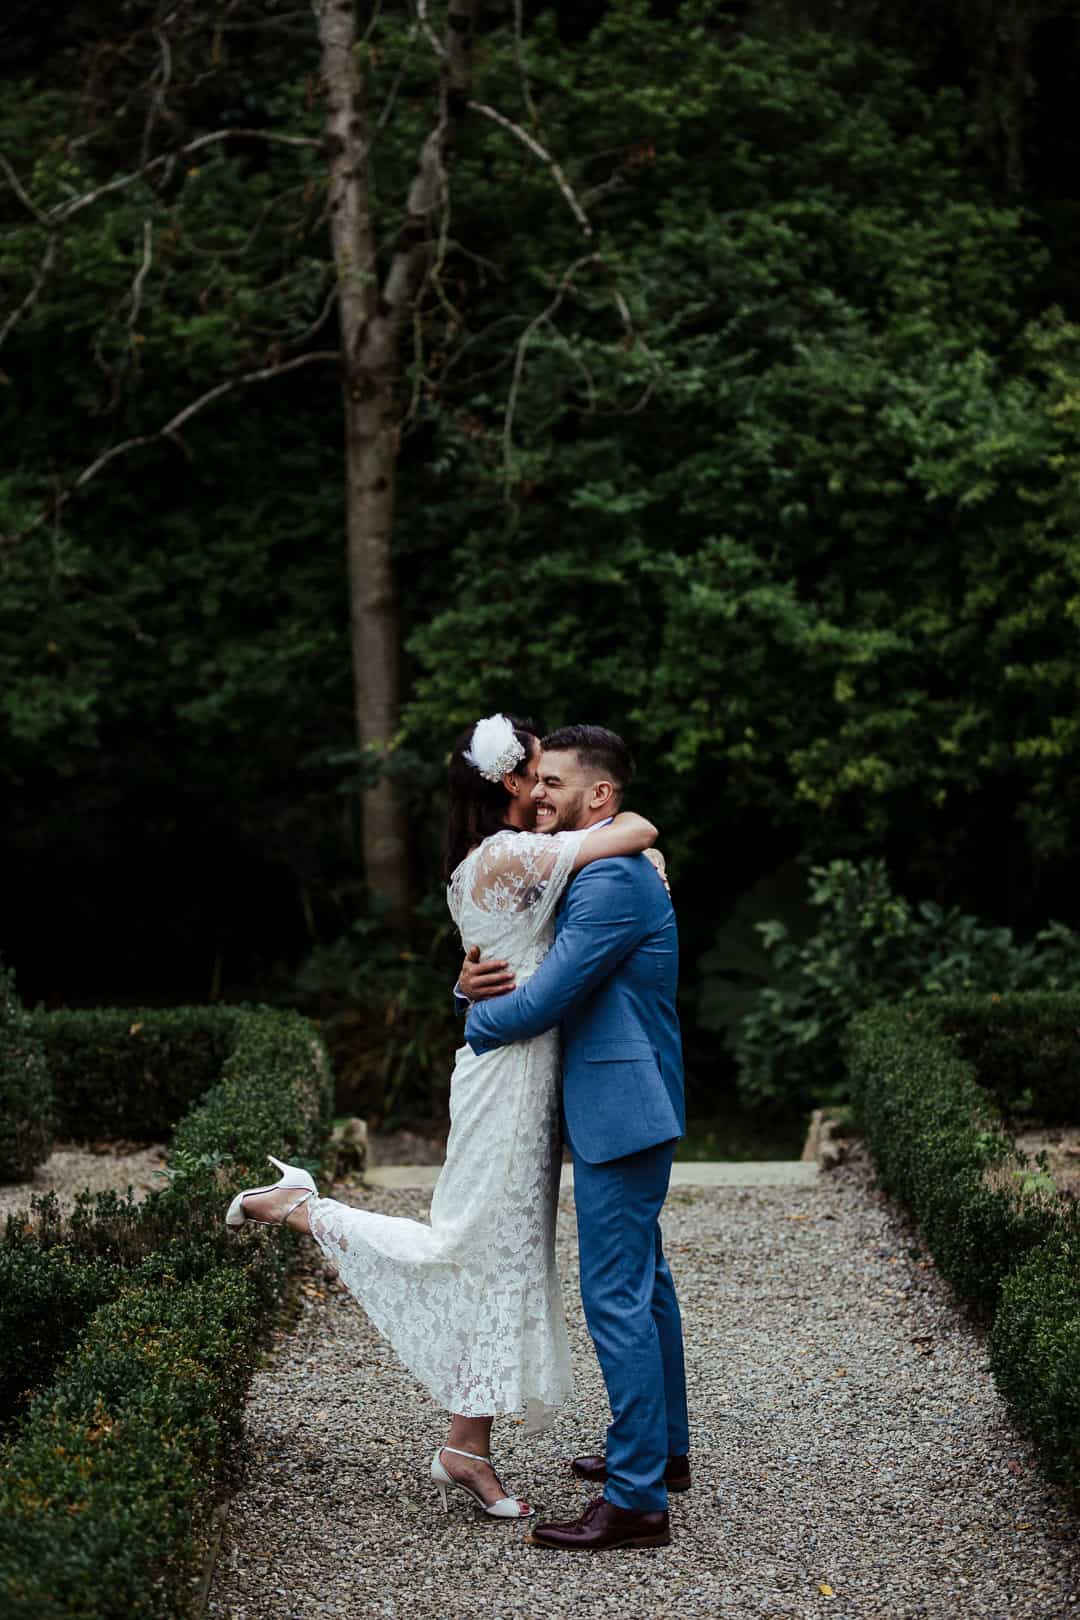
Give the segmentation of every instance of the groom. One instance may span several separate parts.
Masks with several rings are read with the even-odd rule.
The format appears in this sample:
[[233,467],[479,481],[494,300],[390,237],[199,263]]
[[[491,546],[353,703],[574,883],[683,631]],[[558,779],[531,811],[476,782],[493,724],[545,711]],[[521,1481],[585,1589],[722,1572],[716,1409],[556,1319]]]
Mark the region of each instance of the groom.
[[[583,1305],[612,1406],[605,1457],[578,1458],[572,1466],[579,1477],[606,1482],[604,1494],[571,1523],[537,1525],[530,1538],[535,1544],[569,1550],[664,1545],[670,1541],[666,1493],[690,1487],[685,1379],[679,1308],[657,1221],[667,1193],[675,1142],[685,1128],[680,1031],[675,1007],[678,961],[677,930],[669,894],[644,856],[598,859],[582,868],[569,887],[556,920],[556,941],[536,972],[519,990],[489,998],[505,964],[463,964],[461,989],[472,1002],[464,1029],[467,1042],[477,1054],[563,1026],[563,1118],[573,1158]],[[595,726],[568,726],[544,738],[536,786],[537,830],[550,832],[599,826],[617,811],[633,768],[628,750],[617,734]]]

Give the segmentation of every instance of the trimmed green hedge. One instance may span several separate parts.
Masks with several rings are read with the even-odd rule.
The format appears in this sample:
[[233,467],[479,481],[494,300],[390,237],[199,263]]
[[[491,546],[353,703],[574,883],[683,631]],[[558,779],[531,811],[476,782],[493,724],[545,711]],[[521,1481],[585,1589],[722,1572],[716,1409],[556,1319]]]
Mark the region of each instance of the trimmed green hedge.
[[1080,995],[1060,993],[1026,993],[1018,995],[943,997],[937,1011],[941,1029],[954,1038],[961,1053],[973,1065],[981,1085],[992,1092],[1002,1108],[1012,1114],[1034,1114],[1047,1123],[1080,1123]]
[[79,1140],[101,1138],[152,1141],[170,1136],[185,1112],[203,1095],[219,1075],[235,1039],[236,1008],[224,1007],[202,1008],[185,1007],[167,1010],[103,1009],[30,1013],[30,1030],[44,1049],[56,1094],[57,1132],[64,1137]]
[[[1022,1195],[1025,1162],[1005,1133],[999,1110],[937,1018],[924,1004],[918,1013],[906,1008],[878,1008],[854,1020],[848,1036],[847,1056],[859,1118],[876,1158],[883,1186],[908,1205],[922,1229],[940,1270],[981,1315],[992,1317],[1002,1280],[1023,1255],[1052,1231],[1055,1218],[1044,1200]],[[994,1170],[1012,1186],[989,1186],[986,1175]]]
[[0,1123],[0,1182],[25,1180],[51,1154],[54,1135],[54,1094],[43,1045],[35,1036],[31,1015],[24,1009],[16,993],[13,972],[0,966]]
[[990,1341],[991,1362],[997,1383],[1035,1438],[1050,1475],[1080,1493],[1080,1225],[1073,1223],[1071,1230],[1059,1231],[1033,1252],[1006,1278]]
[[235,1442],[251,1358],[253,1320],[259,1319],[256,1292],[241,1268],[226,1265],[199,1284],[129,1290],[95,1314],[82,1345],[55,1389],[37,1402],[6,1459],[0,1532],[0,1592],[5,1620],[50,1620],[55,1617],[183,1616],[191,1609],[192,1527],[226,1481],[230,1448]]
[[65,1245],[42,1251],[29,1242],[23,1246],[6,1245],[0,1252],[0,1339],[5,1347],[0,1367],[0,1418],[8,1419],[34,1390],[51,1382],[57,1364],[83,1330],[91,1313],[115,1294],[123,1277],[118,1268],[107,1263],[76,1259]]
[[992,1358],[999,1386],[1040,1447],[1049,1474],[1080,1490],[1080,1206],[1075,1199],[1052,1197],[1007,1134],[999,1107],[1030,1109],[1036,1100],[1045,1116],[1060,1122],[1080,1117],[1076,1078],[1080,1068],[1080,995],[1017,995],[1013,997],[963,996],[875,1009],[853,1020],[845,1047],[858,1113],[885,1187],[910,1207],[942,1272],[983,1319],[993,1321]]
[[[0,1612],[9,1620],[118,1620],[122,1617],[182,1617],[190,1612],[198,1538],[234,1458],[246,1388],[265,1339],[265,1317],[280,1292],[295,1241],[287,1230],[226,1232],[222,1216],[232,1192],[263,1178],[269,1150],[316,1167],[328,1132],[333,1101],[328,1061],[310,1025],[292,1013],[214,1007],[168,1013],[62,1014],[56,1026],[38,1014],[42,1040],[58,1049],[73,1028],[78,1048],[107,1067],[107,1053],[123,1047],[120,1031],[163,1017],[172,1041],[185,1021],[203,1055],[215,1045],[222,1057],[219,1074],[176,1129],[168,1185],[138,1206],[112,1195],[83,1198],[67,1222],[48,1199],[35,1204],[33,1221],[10,1220],[0,1251],[0,1337],[15,1350],[3,1397],[21,1412],[0,1455]],[[162,1110],[175,1106],[177,1087],[166,1079],[154,1089]],[[124,1136],[134,1135],[119,1120],[118,1087],[108,1080],[109,1104]],[[184,1069],[189,1085],[197,1059]]]

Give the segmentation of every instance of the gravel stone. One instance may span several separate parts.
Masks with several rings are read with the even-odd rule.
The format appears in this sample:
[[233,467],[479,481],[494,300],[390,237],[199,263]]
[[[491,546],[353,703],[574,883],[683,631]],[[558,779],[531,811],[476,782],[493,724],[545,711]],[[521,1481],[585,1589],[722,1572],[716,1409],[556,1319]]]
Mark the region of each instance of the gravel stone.
[[[252,1387],[246,1419],[250,1458],[245,1486],[230,1503],[206,1612],[218,1620],[324,1620],[372,1616],[411,1620],[676,1616],[696,1620],[1080,1620],[1078,1526],[1061,1495],[1040,1478],[1031,1448],[1012,1426],[988,1371],[984,1341],[961,1313],[900,1213],[878,1191],[859,1156],[808,1187],[672,1189],[662,1225],[683,1308],[690,1398],[693,1489],[671,1499],[672,1546],[587,1556],[530,1547],[525,1525],[488,1522],[458,1493],[444,1517],[426,1475],[432,1451],[445,1434],[445,1416],[404,1369],[308,1243],[295,1325],[277,1332]],[[493,1444],[507,1487],[539,1506],[541,1518],[574,1518],[595,1491],[570,1475],[565,1459],[602,1447],[607,1402],[580,1308],[571,1201],[563,1198],[559,1246],[579,1392],[550,1432],[528,1439],[513,1420],[497,1421]],[[426,1216],[427,1192],[343,1185],[334,1194],[388,1213]]]

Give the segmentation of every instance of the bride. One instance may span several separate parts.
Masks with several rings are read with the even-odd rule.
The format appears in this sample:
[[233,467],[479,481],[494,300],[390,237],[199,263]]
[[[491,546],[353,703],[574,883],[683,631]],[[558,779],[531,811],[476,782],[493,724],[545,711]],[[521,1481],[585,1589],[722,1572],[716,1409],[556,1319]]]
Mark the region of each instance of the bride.
[[[528,1503],[507,1494],[489,1460],[493,1416],[525,1410],[527,1426],[536,1428],[572,1393],[571,1362],[553,1248],[560,1169],[559,1032],[555,1030],[477,1057],[466,1044],[457,1051],[452,1076],[447,1154],[433,1194],[429,1224],[367,1211],[321,1197],[308,1172],[270,1160],[282,1173],[278,1184],[237,1194],[225,1218],[230,1226],[281,1221],[312,1236],[406,1366],[451,1414],[448,1438],[435,1452],[430,1472],[445,1509],[447,1486],[462,1489],[491,1517],[517,1520],[533,1513]],[[449,906],[465,947],[479,946],[482,958],[504,957],[520,985],[533,973],[553,941],[555,908],[572,876],[589,861],[645,851],[656,839],[656,828],[634,813],[620,813],[607,825],[549,835],[533,831],[540,744],[527,723],[498,714],[482,719],[459,737],[450,762],[446,868]]]

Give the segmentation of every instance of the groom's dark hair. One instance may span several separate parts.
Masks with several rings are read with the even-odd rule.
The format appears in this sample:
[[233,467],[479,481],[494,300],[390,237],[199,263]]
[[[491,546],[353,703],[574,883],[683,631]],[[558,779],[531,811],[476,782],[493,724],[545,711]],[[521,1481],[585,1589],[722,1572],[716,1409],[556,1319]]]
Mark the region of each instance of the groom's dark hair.
[[613,783],[616,791],[616,804],[621,803],[624,794],[634,775],[634,761],[626,744],[618,734],[603,727],[583,724],[564,726],[542,738],[543,750],[575,752],[584,770],[597,772],[599,776]]

